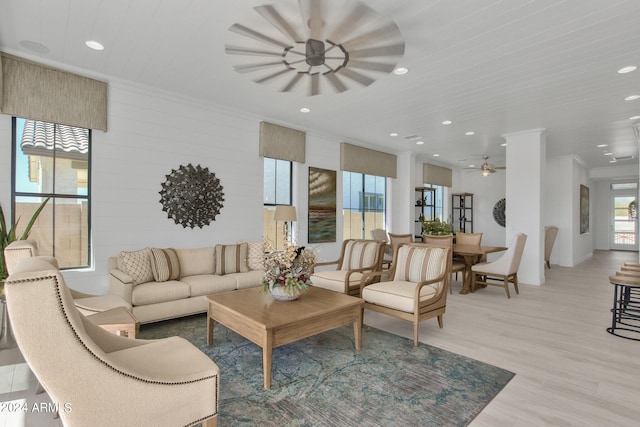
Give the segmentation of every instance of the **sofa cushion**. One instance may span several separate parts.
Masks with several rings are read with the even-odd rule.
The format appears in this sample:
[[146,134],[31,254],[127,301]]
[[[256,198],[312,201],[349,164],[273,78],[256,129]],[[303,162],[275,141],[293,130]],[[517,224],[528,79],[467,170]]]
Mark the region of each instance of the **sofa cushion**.
[[[362,292],[362,297],[364,301],[402,311],[409,313],[413,313],[415,303],[414,296],[417,283],[405,281],[394,281],[390,282],[381,282],[372,284],[365,287]],[[420,300],[423,301],[431,298],[436,294],[438,286],[436,284],[422,287],[420,294]]]
[[135,286],[132,292],[132,305],[137,306],[173,301],[190,297],[190,288],[187,284],[177,281],[156,282],[152,281]]
[[264,270],[261,271],[257,270],[252,270],[245,273],[232,273],[225,276],[226,277],[233,278],[236,284],[236,288],[237,290],[253,287],[261,286],[261,282],[264,275]]
[[216,245],[215,250],[215,256],[216,260],[215,265],[215,274],[222,275],[232,273],[248,272],[249,270],[247,263],[248,247],[247,243],[239,243],[241,244],[229,245]]
[[176,252],[172,249],[165,249],[151,248],[151,262],[152,270],[155,281],[160,282],[171,280],[177,280],[180,276],[180,264]]
[[343,270],[349,270],[370,267],[375,263],[379,248],[379,242],[371,240],[373,241],[351,241],[346,244],[345,251],[341,268]]
[[181,278],[181,282],[187,284],[190,288],[190,292],[192,297],[207,295],[220,292],[236,290],[236,282],[232,277],[209,274],[211,275],[195,275]]
[[264,271],[265,252],[264,247],[264,241],[244,242],[241,241],[237,243],[246,243],[248,247],[247,264],[249,270],[255,270]]
[[133,280],[133,285],[138,285],[144,283],[149,282],[154,280],[151,264],[150,256],[151,252],[149,248],[136,251],[121,251],[118,257],[118,268],[130,276]]
[[194,248],[186,249],[174,248],[179,260],[180,268],[180,278],[195,275],[214,274],[215,270],[215,247],[203,247],[201,248]]

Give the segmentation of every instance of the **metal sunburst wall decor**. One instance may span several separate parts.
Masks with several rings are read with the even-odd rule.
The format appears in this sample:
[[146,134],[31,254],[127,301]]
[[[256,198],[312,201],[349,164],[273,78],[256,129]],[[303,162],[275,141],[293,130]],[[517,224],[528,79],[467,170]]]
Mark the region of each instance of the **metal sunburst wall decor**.
[[290,92],[300,88],[311,97],[327,91],[345,92],[353,82],[366,87],[374,82],[378,75],[387,74],[394,70],[405,51],[405,44],[399,29],[395,23],[358,0],[290,0],[254,7],[256,14],[248,18],[246,24],[235,23],[230,28],[230,43],[226,44],[225,52],[238,58],[233,68],[239,73],[252,73],[255,82],[263,84],[278,84],[281,92]]
[[175,223],[192,229],[196,226],[200,228],[211,223],[220,212],[223,206],[224,198],[223,188],[214,173],[205,168],[189,164],[185,166],[181,166],[166,176],[166,180],[162,185],[162,189],[159,193],[161,197],[160,201],[163,206],[162,210],[167,212],[169,218],[173,219]]

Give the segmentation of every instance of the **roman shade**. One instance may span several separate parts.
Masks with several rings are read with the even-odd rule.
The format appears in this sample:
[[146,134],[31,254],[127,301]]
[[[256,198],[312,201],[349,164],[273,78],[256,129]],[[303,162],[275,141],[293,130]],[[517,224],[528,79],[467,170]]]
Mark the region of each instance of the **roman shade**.
[[90,129],[107,130],[107,83],[67,72],[0,52],[0,113],[24,118]]
[[293,161],[305,164],[306,134],[307,133],[265,122],[260,122],[260,133],[259,156],[289,161]]
[[452,170],[448,168],[425,163],[423,165],[423,183],[447,187],[452,187]]
[[341,145],[341,170],[360,173],[377,176],[383,176],[393,178],[397,178],[397,158],[395,155],[354,145],[343,142]]

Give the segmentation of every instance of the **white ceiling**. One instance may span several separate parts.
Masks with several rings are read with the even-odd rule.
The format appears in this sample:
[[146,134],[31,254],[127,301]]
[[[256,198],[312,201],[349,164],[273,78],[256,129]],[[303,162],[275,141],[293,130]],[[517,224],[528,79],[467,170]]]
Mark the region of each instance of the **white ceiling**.
[[[640,70],[620,75],[615,71],[626,65],[640,65],[640,0],[362,0],[382,16],[397,23],[405,43],[405,54],[397,62],[411,71],[403,76],[377,73],[375,82],[366,87],[355,84],[342,94],[329,90],[312,98],[301,92],[280,93],[287,79],[267,84],[253,83],[254,75],[235,72],[233,66],[247,58],[225,54],[225,44],[237,44],[237,37],[227,29],[236,22],[267,34],[274,29],[252,9],[269,1],[253,0],[0,0],[0,50],[75,70],[85,69],[89,75],[135,82],[255,114],[271,121],[388,151],[413,151],[426,158],[439,154],[437,161],[459,167],[478,162],[483,154],[489,154],[491,163],[503,164],[505,157],[502,134],[542,128],[548,131],[548,155],[578,155],[589,169],[612,166],[597,144],[606,144],[615,157],[634,156],[634,160],[620,161],[614,165],[638,164],[638,147],[629,117],[640,115],[640,100],[624,101],[627,96],[640,93]],[[296,0],[271,1],[279,11],[295,10]],[[38,53],[24,47],[24,41],[40,43],[48,48],[49,53]],[[106,46],[103,52],[92,51],[83,44],[91,38]],[[403,137],[417,134],[426,144],[420,145]],[[258,41],[249,41],[246,46],[265,48]],[[300,114],[299,107],[310,107],[311,113]],[[453,120],[452,126],[442,126],[442,120]],[[390,132],[399,132],[399,137],[389,137]]]

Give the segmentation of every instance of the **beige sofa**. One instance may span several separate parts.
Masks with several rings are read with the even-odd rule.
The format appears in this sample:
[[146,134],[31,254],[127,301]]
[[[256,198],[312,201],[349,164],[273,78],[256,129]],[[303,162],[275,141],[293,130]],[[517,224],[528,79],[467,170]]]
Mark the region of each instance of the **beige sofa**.
[[147,248],[136,251],[123,251],[118,256],[109,258],[109,293],[120,297],[131,304],[133,313],[142,324],[199,313],[207,311],[207,295],[222,292],[260,286],[264,271],[264,247],[262,242],[249,242],[230,245],[184,249],[176,248],[163,249]]

